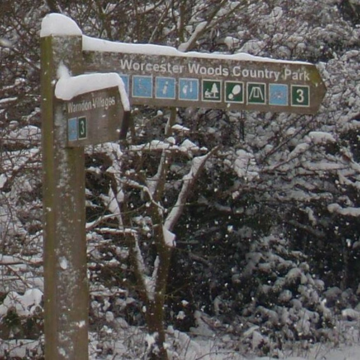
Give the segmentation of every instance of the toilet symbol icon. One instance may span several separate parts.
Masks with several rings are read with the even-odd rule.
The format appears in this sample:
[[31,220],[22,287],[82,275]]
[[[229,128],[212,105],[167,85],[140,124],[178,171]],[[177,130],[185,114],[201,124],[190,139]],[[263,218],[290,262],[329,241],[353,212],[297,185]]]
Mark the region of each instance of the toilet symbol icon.
[[179,81],[179,99],[182,100],[198,101],[199,99],[199,81],[198,79],[186,78],[180,78]]

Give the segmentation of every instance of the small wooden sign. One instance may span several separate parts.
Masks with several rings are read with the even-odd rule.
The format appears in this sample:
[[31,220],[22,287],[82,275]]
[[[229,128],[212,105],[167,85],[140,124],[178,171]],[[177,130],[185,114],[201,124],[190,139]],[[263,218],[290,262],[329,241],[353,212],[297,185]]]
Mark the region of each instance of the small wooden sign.
[[73,98],[69,101],[65,101],[63,105],[66,113],[67,129],[67,147],[78,147],[88,145],[93,145],[101,143],[115,141],[119,140],[124,112],[120,96],[118,86],[104,89],[82,94]]

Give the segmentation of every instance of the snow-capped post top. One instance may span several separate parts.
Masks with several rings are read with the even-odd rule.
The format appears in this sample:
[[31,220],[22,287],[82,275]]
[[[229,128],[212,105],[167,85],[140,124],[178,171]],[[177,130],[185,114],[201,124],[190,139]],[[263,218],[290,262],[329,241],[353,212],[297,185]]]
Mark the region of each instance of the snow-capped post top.
[[46,16],[42,21],[40,35],[41,37],[52,36],[81,36],[82,32],[74,20],[64,15],[56,13],[51,13]]

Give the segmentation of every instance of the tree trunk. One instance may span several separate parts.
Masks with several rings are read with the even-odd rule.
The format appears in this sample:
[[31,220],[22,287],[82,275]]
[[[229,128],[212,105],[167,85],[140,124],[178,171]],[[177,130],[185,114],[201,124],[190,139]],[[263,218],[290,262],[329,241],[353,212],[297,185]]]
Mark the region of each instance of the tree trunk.
[[164,237],[162,221],[163,220],[159,213],[159,209],[153,204],[150,208],[150,212],[153,220],[156,224],[154,227],[154,238],[157,250],[158,262],[156,276],[153,274],[155,282],[155,289],[154,294],[147,294],[147,302],[146,321],[148,329],[150,335],[154,335],[155,339],[155,343],[149,355],[152,360],[168,360],[167,350],[164,347],[165,340],[164,315],[164,308],[166,296],[166,289],[171,257],[171,248],[166,243]]
[[[157,250],[157,260],[153,263],[156,270],[153,274],[154,287],[150,291],[145,282],[142,254],[135,235],[130,233],[126,234],[128,246],[130,251],[130,255],[138,285],[138,290],[146,306],[146,310],[145,319],[147,326],[149,337],[148,343],[149,347],[147,353],[149,360],[168,360],[167,352],[164,346],[165,341],[164,314],[164,309],[166,294],[166,287],[170,264],[171,254],[171,248],[165,242],[162,223],[162,218],[156,205],[152,204],[149,210],[154,223],[154,240]],[[123,219],[125,227],[130,228],[131,222],[127,215]],[[121,204],[123,214],[129,214],[126,202]],[[153,337],[153,342],[150,337]],[[112,183],[115,185],[115,181]]]
[[154,337],[155,341],[149,350],[149,359],[154,360],[167,360],[168,358],[167,352],[164,347],[165,339],[165,332],[163,320],[164,320],[164,296],[161,294],[155,294],[154,300],[147,301],[146,320],[149,335]]

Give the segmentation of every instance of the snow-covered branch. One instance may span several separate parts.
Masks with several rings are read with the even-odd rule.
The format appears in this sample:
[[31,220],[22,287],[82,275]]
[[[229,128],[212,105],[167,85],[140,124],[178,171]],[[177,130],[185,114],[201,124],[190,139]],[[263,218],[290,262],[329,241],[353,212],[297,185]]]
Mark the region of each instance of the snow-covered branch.
[[199,174],[206,162],[218,149],[218,147],[216,147],[205,155],[200,157],[197,157],[193,159],[191,168],[188,174],[183,177],[183,185],[176,202],[165,221],[164,227],[171,231],[175,225],[182,213],[188,196],[196,181]]
[[[199,22],[192,33],[187,41],[179,45],[178,50],[185,52],[193,50],[197,41],[202,37],[204,33],[214,28],[242,6],[247,5],[247,0],[240,1],[234,3],[234,6],[229,6],[229,8],[225,8],[228,4],[228,0],[223,0],[211,8],[211,12],[206,16],[206,20]],[[208,11],[210,7],[206,9]]]
[[334,203],[333,204],[329,204],[328,207],[329,212],[334,213],[340,214],[340,215],[356,217],[360,217],[360,208],[352,207],[346,207],[344,208],[339,205],[340,204]]

